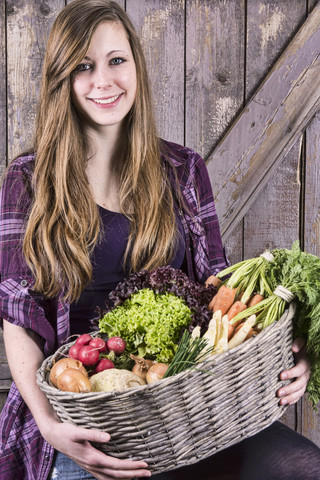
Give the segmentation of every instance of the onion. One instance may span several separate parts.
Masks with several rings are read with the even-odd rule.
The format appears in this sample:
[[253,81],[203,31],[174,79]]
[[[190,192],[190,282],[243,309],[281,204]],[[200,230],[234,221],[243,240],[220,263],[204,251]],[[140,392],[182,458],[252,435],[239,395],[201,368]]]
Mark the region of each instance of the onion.
[[82,373],[79,369],[69,368],[61,373],[58,377],[57,382],[57,386],[60,390],[78,393],[89,393],[91,390],[91,385],[90,381],[86,375]]
[[85,368],[82,363],[78,360],[71,358],[66,357],[59,360],[55,363],[51,369],[49,379],[51,383],[55,386],[57,386],[57,380],[59,376],[64,370],[72,368],[75,369],[80,370],[83,374],[83,375],[87,376],[87,372]]
[[153,383],[162,379],[166,372],[168,368],[168,365],[163,363],[156,363],[148,369],[146,376],[146,380],[148,384],[149,384]]
[[145,380],[146,380],[146,375],[150,367],[152,367],[156,362],[152,360],[146,359],[142,358],[144,357],[139,357],[132,354],[130,354],[130,358],[134,360],[135,364],[132,369],[132,372],[139,376],[141,378]]

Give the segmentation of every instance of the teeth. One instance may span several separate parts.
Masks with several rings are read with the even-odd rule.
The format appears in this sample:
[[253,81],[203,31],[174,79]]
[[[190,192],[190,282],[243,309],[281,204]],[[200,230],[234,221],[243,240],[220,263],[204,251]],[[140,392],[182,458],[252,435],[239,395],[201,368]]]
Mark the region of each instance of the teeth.
[[109,104],[113,102],[118,99],[120,95],[118,95],[111,98],[105,99],[93,99],[94,102],[100,104]]

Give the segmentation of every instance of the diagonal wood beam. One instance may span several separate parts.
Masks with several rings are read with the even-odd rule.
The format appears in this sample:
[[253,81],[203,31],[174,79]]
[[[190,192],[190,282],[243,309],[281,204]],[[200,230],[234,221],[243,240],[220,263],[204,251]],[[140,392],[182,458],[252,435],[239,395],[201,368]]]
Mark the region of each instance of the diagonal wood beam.
[[308,17],[296,35],[249,102],[208,159],[208,168],[215,198],[216,206],[221,226],[221,232],[224,240],[234,229],[246,213],[262,189],[274,173],[277,167],[320,107],[320,1]]

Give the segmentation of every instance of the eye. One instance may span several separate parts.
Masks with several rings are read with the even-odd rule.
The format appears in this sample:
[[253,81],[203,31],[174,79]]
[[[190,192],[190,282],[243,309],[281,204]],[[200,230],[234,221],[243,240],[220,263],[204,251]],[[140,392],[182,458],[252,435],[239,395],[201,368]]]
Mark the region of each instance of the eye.
[[116,57],[110,60],[110,62],[111,65],[119,65],[127,61],[124,58],[120,57]]
[[92,65],[88,63],[82,63],[78,65],[73,71],[74,73],[89,70],[92,68]]

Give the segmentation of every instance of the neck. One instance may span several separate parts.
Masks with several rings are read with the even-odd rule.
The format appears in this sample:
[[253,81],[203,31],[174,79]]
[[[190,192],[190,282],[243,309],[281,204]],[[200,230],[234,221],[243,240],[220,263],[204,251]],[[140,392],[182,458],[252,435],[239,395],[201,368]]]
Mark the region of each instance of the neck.
[[118,192],[118,179],[114,167],[119,159],[121,143],[121,138],[119,129],[114,129],[107,132],[87,132],[89,147],[89,157],[87,167],[87,175],[96,203],[112,211],[120,211]]

